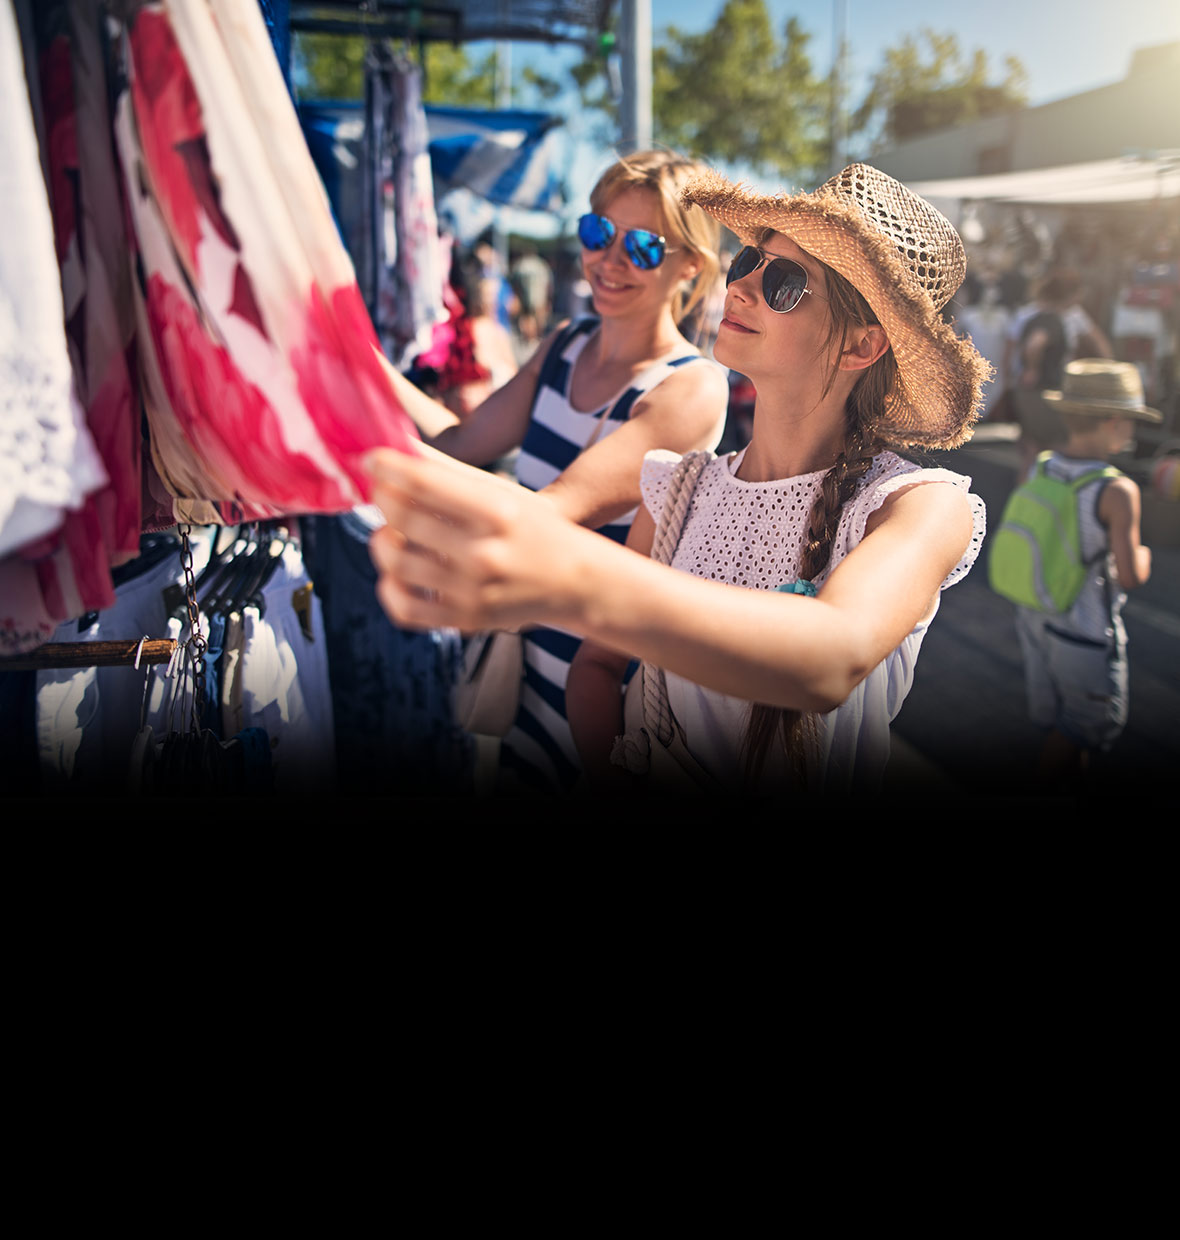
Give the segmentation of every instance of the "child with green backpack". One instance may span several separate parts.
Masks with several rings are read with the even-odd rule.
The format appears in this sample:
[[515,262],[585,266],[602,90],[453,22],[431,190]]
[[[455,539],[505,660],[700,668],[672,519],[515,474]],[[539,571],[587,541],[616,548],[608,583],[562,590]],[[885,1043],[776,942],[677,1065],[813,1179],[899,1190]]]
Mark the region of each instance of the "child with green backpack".
[[1034,723],[1048,729],[1039,773],[1054,785],[1086,772],[1094,754],[1108,751],[1125,727],[1128,703],[1126,635],[1121,616],[1127,590],[1145,584],[1151,573],[1151,552],[1140,540],[1140,490],[1134,481],[1108,463],[1111,456],[1127,447],[1135,421],[1161,422],[1161,413],[1146,406],[1139,371],[1133,364],[1105,359],[1083,359],[1067,364],[1061,390],[1042,394],[1061,414],[1068,435],[1060,449],[1041,454],[1029,475],[1013,492],[989,541],[988,571],[991,587],[1016,605],[1016,624],[1023,657],[1029,712]]

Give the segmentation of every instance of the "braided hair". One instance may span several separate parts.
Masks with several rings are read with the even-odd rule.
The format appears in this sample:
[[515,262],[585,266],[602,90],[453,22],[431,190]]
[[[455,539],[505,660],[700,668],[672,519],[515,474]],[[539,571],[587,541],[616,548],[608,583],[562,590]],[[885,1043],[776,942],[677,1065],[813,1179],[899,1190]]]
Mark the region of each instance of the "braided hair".
[[[841,514],[884,445],[876,430],[883,406],[896,381],[897,365],[891,348],[859,376],[846,401],[844,442],[840,455],[825,474],[810,513],[798,574],[801,579],[816,581],[828,565]],[[751,708],[743,740],[746,781],[753,787],[778,736],[781,742],[796,778],[805,783],[808,756],[818,742],[818,717],[813,714],[755,703]],[[844,277],[825,265],[830,322],[825,347],[828,356],[839,358],[847,347],[848,333],[852,327],[878,324],[876,317],[861,294]],[[834,363],[825,386],[825,395],[836,382],[837,368]]]

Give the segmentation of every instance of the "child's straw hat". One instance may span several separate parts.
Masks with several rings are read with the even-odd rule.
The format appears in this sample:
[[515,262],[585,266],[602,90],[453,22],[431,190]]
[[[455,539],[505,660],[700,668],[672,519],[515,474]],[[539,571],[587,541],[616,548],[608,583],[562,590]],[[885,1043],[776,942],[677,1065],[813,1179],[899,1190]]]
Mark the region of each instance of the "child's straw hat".
[[1144,391],[1139,368],[1132,363],[1099,358],[1084,358],[1066,364],[1061,391],[1044,391],[1041,395],[1059,411],[1090,415],[1101,418],[1124,417],[1151,423],[1162,423],[1162,413],[1144,404]]
[[841,274],[864,296],[886,333],[898,366],[898,380],[877,430],[884,440],[895,445],[953,449],[965,441],[982,408],[982,388],[993,370],[968,340],[958,337],[940,313],[962,282],[966,272],[965,250],[956,230],[942,214],[899,182],[867,164],[852,164],[811,193],[760,195],[711,171],[693,179],[683,189],[682,200],[696,204],[734,232],[743,243],[758,244],[768,228],[792,239],[805,251]]

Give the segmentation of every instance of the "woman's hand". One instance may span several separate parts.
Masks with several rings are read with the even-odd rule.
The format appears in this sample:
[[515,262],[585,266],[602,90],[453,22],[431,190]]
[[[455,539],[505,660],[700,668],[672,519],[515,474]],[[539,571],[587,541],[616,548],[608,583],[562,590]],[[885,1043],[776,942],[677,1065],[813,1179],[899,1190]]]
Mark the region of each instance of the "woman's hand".
[[424,445],[416,445],[412,454],[383,449],[370,454],[365,463],[375,484],[372,498],[389,523],[371,539],[371,554],[379,574],[377,597],[392,620],[400,626],[418,628],[454,627],[466,632],[489,628],[513,628],[550,621],[567,611],[578,590],[578,565],[586,540],[601,538],[559,517],[548,501],[516,484],[458,462]]
[[380,602],[395,624],[416,628],[454,627],[464,631],[543,624],[567,629],[621,654],[633,655],[722,693],[775,706],[821,712],[833,709],[931,610],[934,596],[969,544],[972,531],[971,504],[957,488],[944,483],[907,486],[889,497],[870,521],[865,539],[838,565],[814,599],[706,580],[658,563],[561,517],[541,495],[450,459],[422,444],[409,454],[383,448],[366,457],[375,485],[373,497],[389,523],[371,540]]

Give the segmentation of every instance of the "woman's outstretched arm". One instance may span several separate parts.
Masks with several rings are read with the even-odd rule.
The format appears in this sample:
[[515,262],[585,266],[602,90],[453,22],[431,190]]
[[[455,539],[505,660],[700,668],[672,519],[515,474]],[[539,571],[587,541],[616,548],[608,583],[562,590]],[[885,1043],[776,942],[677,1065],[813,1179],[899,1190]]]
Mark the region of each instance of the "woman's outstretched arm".
[[400,625],[419,628],[454,627],[464,630],[544,624],[567,628],[618,654],[643,658],[716,691],[785,708],[825,712],[840,703],[931,609],[941,583],[965,552],[973,527],[967,496],[949,484],[916,485],[896,491],[874,515],[863,542],[841,562],[815,598],[741,588],[702,579],[654,562],[561,518],[544,498],[421,448],[409,455],[382,449],[369,457],[375,484],[373,497],[389,523],[373,537],[372,554],[379,572],[378,597],[389,615]]

